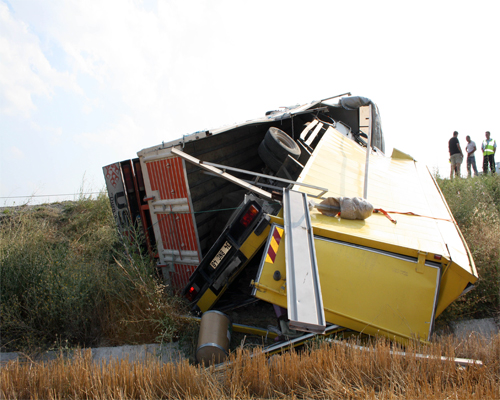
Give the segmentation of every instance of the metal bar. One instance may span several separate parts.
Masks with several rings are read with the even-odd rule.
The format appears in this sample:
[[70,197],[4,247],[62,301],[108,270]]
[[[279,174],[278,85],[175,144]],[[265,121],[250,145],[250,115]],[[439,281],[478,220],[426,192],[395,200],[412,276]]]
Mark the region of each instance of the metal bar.
[[154,207],[151,208],[150,211],[155,214],[178,214],[180,213],[185,214],[190,212],[189,207],[186,205],[178,206],[180,205],[169,206],[162,206],[161,208],[157,209]]
[[272,180],[283,182],[314,189],[321,191],[321,195],[315,196],[317,197],[321,196],[328,191],[328,188],[318,187],[318,186],[302,183],[295,181],[264,174],[232,167],[227,166],[219,164],[201,161],[200,160],[201,165],[205,165],[214,167],[219,168],[222,170],[227,170],[246,174],[266,178]]
[[153,154],[146,156],[143,157],[142,162],[147,163],[148,163],[165,159],[170,158],[172,155],[170,149],[158,149],[157,151],[156,149],[156,154]]
[[[465,367],[472,365],[482,366],[483,362],[480,360],[461,358],[450,357],[416,353],[409,353],[400,351],[396,351],[390,350],[389,354],[397,356],[410,357],[414,357],[420,359],[439,360],[443,362],[447,362],[452,361],[460,366]],[[327,339],[327,341],[340,345],[356,349],[361,351],[365,351],[372,352],[377,350],[367,347],[355,345],[350,343],[338,340],[332,339]]]
[[165,255],[177,255],[179,254],[183,256],[190,257],[198,257],[198,252],[194,250],[184,250],[170,249],[166,249],[161,252]]
[[326,107],[319,107],[317,108],[309,109],[302,111],[295,112],[291,111],[290,114],[291,115],[296,116],[294,115],[299,115],[304,114],[311,113],[315,111],[328,111],[328,108]]
[[319,120],[315,119],[301,132],[300,137],[300,139],[305,140],[306,137],[309,132],[318,122],[318,121]]
[[[264,348],[263,353],[267,355],[272,355],[287,348],[296,347],[315,337],[317,335],[314,333],[309,333],[293,339],[275,344]],[[335,333],[337,333],[345,330],[346,328],[336,325],[331,325],[325,328],[324,336],[329,336]]]
[[346,93],[345,93],[338,95],[326,98],[321,100],[321,102],[332,99],[345,96],[351,96],[351,94],[352,93],[348,92]]
[[[271,185],[265,184],[258,182],[254,182],[254,185],[271,189],[274,189],[280,191],[284,188],[282,187]],[[308,196],[320,199],[326,199],[322,197],[327,191],[328,190],[322,190],[320,194],[316,195],[312,195],[308,194]],[[254,181],[250,181],[244,180],[246,182],[251,183]],[[297,183],[298,186],[300,186],[300,183]]]
[[[283,187],[276,186],[274,185],[266,184],[256,181],[258,182],[256,182],[249,180],[243,180],[243,181],[257,186],[275,190],[280,191],[282,191]],[[209,176],[213,176],[217,177],[218,176],[217,174],[205,171],[203,171],[203,173]]]
[[[286,351],[288,349],[294,348],[302,345],[308,341],[316,337],[318,335],[314,333],[307,333],[302,336],[265,347],[262,350],[262,354],[269,356]],[[336,325],[327,326],[323,335],[328,337],[342,331],[346,330],[346,328]],[[220,371],[224,369],[233,362],[227,362],[223,364],[219,364],[215,366],[215,371]],[[252,358],[259,353],[253,353],[248,357]],[[236,325],[233,323],[233,327]],[[272,337],[269,334],[268,337]]]
[[166,206],[175,205],[187,205],[188,203],[188,199],[186,198],[177,198],[173,199],[164,199],[151,202],[153,207],[158,205],[159,206],[168,205]]
[[312,143],[321,129],[322,129],[323,125],[322,123],[318,123],[311,134],[310,134],[308,138],[305,142],[306,145],[311,146]]
[[286,277],[288,317],[290,321],[290,329],[319,333],[323,333],[326,325],[319,276],[314,243],[314,237],[308,208],[307,195],[300,192],[284,189],[283,201],[285,236]]
[[364,186],[363,199],[367,199],[368,174],[369,166],[369,157],[371,149],[372,126],[372,106],[370,103],[369,108],[369,119],[368,140],[366,153],[365,170],[364,182]]
[[251,191],[259,196],[264,198],[268,200],[273,200],[272,195],[269,193],[253,185],[247,183],[242,180],[215,167],[208,165],[204,163],[200,160],[187,154],[182,151],[175,148],[171,148],[172,153],[178,156],[191,163],[199,166],[204,169],[214,173],[223,178],[233,183],[246,189]]

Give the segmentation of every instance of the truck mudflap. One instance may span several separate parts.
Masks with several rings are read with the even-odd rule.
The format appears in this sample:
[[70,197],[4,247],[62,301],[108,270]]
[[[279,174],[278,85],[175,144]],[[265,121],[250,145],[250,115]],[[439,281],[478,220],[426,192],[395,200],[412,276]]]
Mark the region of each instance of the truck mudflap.
[[[441,264],[431,262],[422,257],[415,258],[315,235],[314,239],[326,321],[355,331],[372,335],[381,335],[403,342],[413,339],[429,340],[433,327],[441,274]],[[287,307],[287,274],[285,254],[285,231],[283,225],[273,223],[255,281],[252,295],[260,299],[282,307]]]
[[208,252],[192,275],[182,293],[190,302],[194,310],[204,312],[212,308],[228,287],[262,246],[266,239],[270,228],[268,219],[264,212],[261,204],[255,199],[245,203],[239,211],[233,217],[221,235]]

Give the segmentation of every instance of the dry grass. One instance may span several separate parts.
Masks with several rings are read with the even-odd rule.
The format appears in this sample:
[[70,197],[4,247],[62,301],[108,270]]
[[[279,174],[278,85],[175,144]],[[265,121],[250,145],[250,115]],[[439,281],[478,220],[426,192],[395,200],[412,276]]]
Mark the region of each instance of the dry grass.
[[[384,340],[375,341],[370,347],[371,351],[362,351],[354,347],[339,343],[322,342],[304,352],[298,353],[293,351],[267,359],[262,353],[239,351],[232,354],[231,362],[222,367],[205,369],[185,363],[179,364],[162,364],[153,359],[140,363],[130,363],[126,361],[113,361],[101,364],[92,362],[89,352],[84,352],[71,361],[62,359],[41,364],[12,362],[2,368],[0,378],[0,397],[7,399],[140,399],[227,399],[262,398],[363,399],[391,399],[400,398],[423,399],[500,399],[500,334],[489,340],[479,337],[472,337],[463,341],[450,337],[440,338],[437,342],[427,346],[419,344],[406,348],[407,356],[391,354],[391,344]],[[484,365],[475,365],[464,368],[458,366],[452,361],[441,361],[438,356],[469,357],[483,361]],[[435,356],[427,359],[416,358],[415,353],[423,353]]]

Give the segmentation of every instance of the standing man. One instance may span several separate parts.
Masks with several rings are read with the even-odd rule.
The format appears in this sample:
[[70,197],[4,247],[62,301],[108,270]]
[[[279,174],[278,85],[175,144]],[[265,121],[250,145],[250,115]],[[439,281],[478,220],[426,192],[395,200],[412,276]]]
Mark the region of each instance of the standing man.
[[494,157],[496,150],[496,141],[490,138],[490,132],[486,130],[485,134],[486,138],[482,143],[483,159],[483,174],[487,175],[488,171],[488,162],[490,165],[491,173],[494,174],[495,172],[495,162]]
[[478,176],[478,173],[476,165],[475,156],[474,154],[476,150],[476,145],[474,141],[470,141],[472,140],[468,134],[466,137],[467,144],[468,143],[466,147],[467,157],[467,165],[468,177],[471,177],[471,165],[474,172],[474,176]]
[[449,146],[450,160],[451,166],[450,179],[454,179],[453,178],[454,171],[457,177],[460,177],[460,167],[463,160],[463,155],[458,139],[458,132],[454,130],[453,137],[449,141]]

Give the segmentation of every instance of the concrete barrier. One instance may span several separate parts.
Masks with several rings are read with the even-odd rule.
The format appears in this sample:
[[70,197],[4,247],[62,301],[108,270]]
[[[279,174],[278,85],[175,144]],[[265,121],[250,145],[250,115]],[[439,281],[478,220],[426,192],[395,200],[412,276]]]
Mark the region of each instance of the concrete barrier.
[[471,334],[478,334],[483,336],[489,339],[493,335],[500,333],[498,321],[492,318],[473,320],[455,321],[449,324],[454,335],[459,338],[464,339],[468,338]]
[[[124,360],[128,359],[129,362],[142,362],[151,359],[155,359],[163,363],[178,363],[188,358],[183,353],[181,347],[176,343],[167,343],[161,345],[157,344],[137,345],[130,345],[114,347],[106,347],[94,348],[88,349],[91,351],[92,359],[97,362],[107,362],[111,360]],[[30,360],[37,361],[48,361],[56,359],[60,356],[61,351],[49,351],[49,352],[28,356],[22,353],[0,353],[0,363],[2,364],[16,360],[26,361]],[[63,352],[65,357],[74,357],[74,351]],[[82,349],[84,352],[86,349]]]

